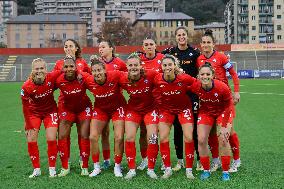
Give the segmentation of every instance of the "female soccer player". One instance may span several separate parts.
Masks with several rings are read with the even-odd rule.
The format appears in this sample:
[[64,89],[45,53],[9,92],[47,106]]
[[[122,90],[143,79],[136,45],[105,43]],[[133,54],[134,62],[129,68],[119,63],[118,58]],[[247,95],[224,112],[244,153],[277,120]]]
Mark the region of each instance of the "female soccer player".
[[81,175],[89,175],[88,170],[88,163],[90,151],[89,130],[89,126],[92,114],[92,105],[90,100],[86,94],[86,88],[84,84],[78,75],[76,67],[76,63],[74,59],[70,57],[66,57],[64,61],[63,69],[64,73],[59,76],[56,81],[56,85],[61,91],[62,97],[61,102],[58,106],[59,117],[60,121],[58,138],[58,145],[62,166],[61,173],[57,176],[66,176],[71,171],[68,167],[68,143],[67,139],[70,134],[72,124],[76,122],[80,123],[80,137],[81,135],[80,146],[81,147],[80,154],[83,162],[82,166]]
[[[226,75],[226,70],[230,74],[233,80],[234,87],[233,98],[235,106],[239,102],[240,98],[239,89],[239,81],[238,76],[234,69],[232,64],[225,54],[220,53],[214,50],[215,39],[214,39],[212,30],[207,30],[203,36],[201,44],[202,51],[202,55],[198,59],[198,65],[201,66],[206,62],[210,62],[215,71],[215,77],[229,86],[228,79]],[[239,150],[240,146],[238,136],[234,129],[232,127],[229,140],[232,150],[234,160],[230,168],[230,172],[236,172],[238,167],[240,167],[241,163],[240,159]],[[215,131],[213,134],[211,132],[209,139],[209,144],[211,149],[213,160],[211,168],[211,171],[215,171],[219,167],[220,163],[218,156],[218,141],[217,136]]]
[[229,142],[230,130],[232,122],[232,114],[233,101],[229,87],[221,81],[214,79],[214,70],[209,63],[205,63],[200,67],[198,77],[201,82],[190,87],[192,92],[196,93],[199,97],[200,101],[200,107],[198,117],[198,140],[200,159],[202,165],[204,169],[203,173],[201,175],[201,179],[204,180],[208,179],[210,176],[210,163],[208,145],[208,138],[212,127],[216,126],[217,130],[222,166],[223,172],[222,176],[222,180],[225,181],[230,180],[229,174],[228,172],[230,164],[230,144]]
[[[104,63],[105,63],[106,72],[107,71],[115,71],[113,70],[126,71],[127,69],[125,63],[120,58],[115,56],[115,47],[113,43],[109,40],[104,40],[99,43],[99,51],[100,57],[94,56],[92,56],[90,61],[98,60]],[[109,127],[104,127],[103,131],[102,132],[102,144],[104,163],[103,162],[104,169],[105,169],[109,168],[110,164],[110,152],[109,133]]]
[[38,146],[37,141],[38,137],[38,133],[42,122],[43,122],[46,130],[46,137],[48,146],[47,150],[49,166],[49,177],[56,177],[56,172],[55,165],[56,167],[57,149],[57,144],[56,140],[58,124],[57,106],[53,96],[55,81],[57,77],[61,74],[61,71],[57,71],[49,73],[47,73],[46,64],[43,59],[38,58],[33,60],[32,65],[32,70],[31,74],[29,78],[23,85],[21,91],[21,96],[23,108],[23,112],[25,120],[25,128],[29,155],[33,165],[34,169],[33,173],[28,177],[31,178],[36,177],[41,175],[40,164],[40,160]]
[[118,83],[120,76],[120,72],[116,71],[112,71],[106,72],[105,64],[97,60],[93,60],[91,67],[92,67],[92,76],[89,76],[85,81],[88,88],[94,95],[95,99],[93,114],[90,129],[91,150],[94,167],[93,171],[89,175],[90,177],[94,177],[100,174],[101,170],[99,162],[99,149],[98,142],[104,128],[108,126],[109,121],[111,118],[113,123],[114,129],[114,148],[115,160],[114,173],[116,177],[123,177],[120,164],[122,160],[124,144],[123,145],[124,137],[124,125],[126,100],[124,98],[119,87]]
[[186,176],[190,179],[194,179],[192,172],[192,166],[194,158],[194,143],[192,138],[193,126],[193,117],[191,100],[187,97],[187,87],[191,85],[196,79],[186,74],[180,74],[180,69],[178,66],[178,60],[174,56],[170,55],[166,55],[162,60],[162,69],[163,73],[161,73],[155,77],[154,81],[155,87],[158,91],[162,99],[158,101],[159,117],[159,122],[158,129],[159,127],[160,145],[160,151],[165,167],[164,175],[161,177],[165,179],[169,178],[172,174],[170,155],[169,137],[171,126],[177,115],[182,127],[185,145],[186,165]]
[[[193,77],[196,77],[198,72],[197,59],[200,54],[199,50],[196,48],[194,48],[188,44],[188,32],[185,27],[181,26],[175,30],[175,34],[177,45],[166,49],[161,53],[166,54],[170,54],[174,56],[178,59],[180,63],[180,67],[184,70],[185,73]],[[178,160],[177,164],[173,170],[178,171],[184,166],[183,159],[183,138],[181,137],[183,134],[181,125],[176,117],[174,124],[174,142],[176,153]],[[192,107],[194,119],[194,125],[193,138],[195,142],[195,147],[197,158],[197,165],[196,170],[203,170],[199,162],[198,148],[197,137],[197,120],[198,102],[198,97],[192,93],[187,93],[192,102]]]
[[[141,61],[141,64],[145,71],[146,70],[153,70],[157,72],[162,72],[161,67],[161,61],[164,56],[164,55],[156,51],[156,44],[154,40],[149,38],[148,40],[147,38],[143,40],[143,45],[142,47],[144,52],[138,52],[139,57]],[[142,160],[140,164],[136,169],[143,170],[147,167],[148,163],[147,154],[147,133],[146,128],[144,123],[142,122],[140,126],[140,137],[139,139],[140,149]]]
[[[81,48],[78,42],[72,39],[67,39],[64,43],[64,51],[66,56],[69,56],[76,60],[76,67],[79,72],[84,72],[91,73],[91,71],[86,61],[86,60],[83,59],[81,55]],[[61,60],[57,60],[55,66],[53,70],[62,70],[63,68],[64,63],[64,59],[59,59]],[[80,139],[81,141],[80,130],[80,125],[81,124],[77,123],[78,143],[78,145],[81,153]],[[68,161],[70,158],[70,137],[69,135],[67,139],[68,147]],[[58,104],[62,103],[62,99],[63,97],[62,93],[60,93]],[[82,159],[80,156],[80,166],[82,166]]]
[[126,139],[125,144],[125,150],[128,163],[129,171],[125,177],[127,179],[132,179],[136,174],[135,167],[136,169],[135,159],[136,161],[136,152],[135,141],[137,130],[143,121],[145,125],[147,132],[148,145],[147,150],[148,164],[148,168],[147,175],[151,178],[156,179],[158,178],[154,171],[154,168],[158,152],[158,138],[157,134],[158,114],[155,104],[155,101],[152,92],[154,85],[154,78],[158,73],[158,72],[151,70],[144,71],[140,58],[135,54],[133,54],[128,57],[127,61],[127,65],[128,73],[124,73],[120,78],[120,83],[121,87],[127,91],[130,96],[126,109],[125,128]]

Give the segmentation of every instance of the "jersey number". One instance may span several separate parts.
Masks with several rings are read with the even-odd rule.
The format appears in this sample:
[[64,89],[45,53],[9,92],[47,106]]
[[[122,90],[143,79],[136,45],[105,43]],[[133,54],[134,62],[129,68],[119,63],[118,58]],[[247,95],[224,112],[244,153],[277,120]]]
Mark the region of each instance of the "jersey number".
[[58,121],[58,118],[57,113],[52,113],[54,114],[50,114],[53,126],[54,125],[56,125]]
[[153,117],[152,121],[156,121],[158,117],[158,115],[155,110],[151,113],[152,118]]
[[124,111],[123,107],[118,107],[120,108],[117,108],[119,115],[119,117],[124,117]]
[[190,109],[185,109],[184,111],[183,109],[184,117],[185,118],[189,120],[191,119],[191,113]]

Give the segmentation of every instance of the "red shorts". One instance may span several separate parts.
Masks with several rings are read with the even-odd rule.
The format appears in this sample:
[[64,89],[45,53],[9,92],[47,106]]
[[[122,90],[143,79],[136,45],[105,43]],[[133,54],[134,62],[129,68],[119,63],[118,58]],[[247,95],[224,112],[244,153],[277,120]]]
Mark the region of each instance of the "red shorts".
[[64,108],[64,106],[60,106],[58,107],[59,117],[60,120],[66,120],[74,123],[75,122],[77,123],[84,120],[90,120],[92,116],[92,106],[90,105],[91,106],[87,106],[83,111],[79,112],[74,112]]
[[[211,116],[206,114],[202,114],[202,113],[198,115],[198,119],[197,124],[199,125],[203,124],[204,125],[214,126],[214,124],[221,125],[223,120],[224,116],[223,114],[217,117]],[[234,123],[233,122],[233,113],[230,113],[230,116],[228,122],[230,124]]]
[[35,129],[39,130],[42,122],[43,121],[45,129],[47,128],[54,127],[58,127],[58,116],[57,111],[53,111],[45,116],[36,116],[32,115],[27,118],[25,118],[25,130]]
[[118,108],[114,111],[110,112],[106,112],[102,110],[99,108],[94,108],[93,115],[92,114],[92,119],[94,119],[107,122],[111,119],[113,120],[111,121],[125,120],[125,111],[124,107],[120,107]]
[[137,112],[133,111],[127,111],[125,119],[125,121],[130,121],[138,124],[140,125],[143,120],[146,126],[152,124],[158,124],[159,122],[159,116],[157,110],[154,110],[145,114],[141,114]]
[[[177,114],[180,124],[194,123],[194,119],[193,114],[190,108],[186,109],[184,109],[181,113]],[[166,111],[161,111],[163,112],[159,112],[159,122],[164,122],[169,124],[173,124],[176,114],[173,114]]]

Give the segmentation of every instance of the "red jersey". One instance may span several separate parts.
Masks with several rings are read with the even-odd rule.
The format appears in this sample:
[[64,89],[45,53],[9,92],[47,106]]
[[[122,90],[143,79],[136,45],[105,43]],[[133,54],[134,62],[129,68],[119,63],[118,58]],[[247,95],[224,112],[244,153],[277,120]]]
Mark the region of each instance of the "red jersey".
[[89,90],[91,91],[95,98],[94,107],[100,108],[102,110],[106,112],[112,112],[116,110],[117,108],[122,106],[126,104],[126,101],[121,92],[120,93],[120,88],[118,83],[121,76],[121,73],[118,71],[111,71],[106,73],[106,79],[105,83],[101,85],[95,82],[94,78],[92,75],[88,75],[84,73],[82,74],[84,79]]
[[[91,73],[91,70],[86,61],[87,60],[85,60],[82,58],[77,58],[76,61],[76,66],[78,71],[80,72],[84,72]],[[52,69],[55,70],[62,70],[64,64],[64,60],[62,58],[61,60],[57,60],[54,68]]]
[[155,77],[158,73],[157,72],[152,70],[149,70],[145,72],[145,76],[141,77],[140,80],[134,83],[130,83],[128,79],[128,73],[124,72],[120,78],[120,82],[121,88],[125,89],[130,96],[127,106],[127,110],[134,111],[140,113],[146,113],[152,111],[155,107],[154,102],[154,98],[152,93],[154,85],[154,79]]
[[162,72],[161,65],[162,58],[164,57],[164,54],[160,53],[156,53],[155,57],[151,59],[147,58],[145,54],[143,53],[142,52],[139,56],[142,62],[142,67],[146,70],[154,70],[158,72]]
[[192,107],[190,98],[188,98],[187,94],[187,90],[188,86],[192,85],[196,80],[196,79],[186,74],[180,74],[176,75],[176,79],[171,82],[167,82],[163,77],[163,74],[161,73],[154,78],[155,89],[157,89],[157,93],[159,93],[161,97],[159,101],[158,108],[163,111],[167,111],[174,114],[178,114],[182,112],[184,109]]
[[57,107],[56,102],[55,102],[53,93],[55,88],[55,82],[57,78],[61,73],[61,71],[55,71],[53,72],[47,73],[46,77],[43,84],[39,85],[37,85],[30,79],[27,80],[23,85],[21,91],[21,96],[23,107],[23,111],[25,118],[30,115],[41,116],[43,116],[57,109]]
[[61,91],[62,97],[60,100],[63,106],[67,109],[73,112],[81,112],[86,109],[85,108],[91,104],[91,102],[89,98],[86,93],[86,86],[82,78],[80,81],[76,79],[72,81],[69,81],[65,79],[65,74],[63,73],[57,78],[56,83],[56,87],[60,89]]
[[224,83],[218,80],[214,79],[213,82],[213,88],[208,91],[204,90],[201,86],[201,82],[196,83],[190,87],[190,90],[198,95],[199,97],[200,106],[199,111],[200,114],[206,114],[215,117],[217,117],[224,113],[225,109],[233,105],[232,101],[233,103],[231,92],[228,86]]
[[215,71],[215,78],[223,82],[229,86],[228,79],[226,75],[226,71],[228,71],[232,77],[232,78],[234,82],[234,88],[235,92],[239,92],[239,82],[238,77],[235,71],[234,71],[232,63],[230,61],[226,55],[217,51],[214,51],[212,55],[208,58],[203,55],[200,55],[197,60],[197,64],[199,68],[201,66],[207,62],[211,63],[211,64]]
[[127,68],[125,62],[121,59],[117,57],[113,57],[111,61],[107,62],[105,60],[105,65],[107,73],[109,71],[119,70],[120,71],[127,71]]

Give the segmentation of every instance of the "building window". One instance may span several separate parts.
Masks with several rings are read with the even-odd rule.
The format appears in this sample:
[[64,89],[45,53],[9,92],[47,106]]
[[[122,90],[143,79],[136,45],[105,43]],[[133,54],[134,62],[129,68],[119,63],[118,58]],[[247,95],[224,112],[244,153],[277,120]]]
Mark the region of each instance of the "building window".
[[188,27],[188,21],[185,21],[185,26]]
[[75,40],[79,40],[79,37],[78,32],[75,32],[74,34],[74,38]]
[[164,41],[164,45],[168,45],[168,41]]
[[101,22],[101,18],[97,18],[97,21],[98,23]]
[[280,40],[282,39],[282,36],[281,35],[277,35],[277,39]]
[[147,27],[147,21],[144,21],[144,27]]
[[17,33],[15,35],[15,40],[18,41],[20,40],[20,35],[21,34]]
[[277,19],[281,19],[281,15],[277,15]]
[[44,44],[42,43],[40,43],[40,48],[44,48]]
[[96,11],[97,16],[98,15],[101,15],[101,12],[100,11]]
[[65,30],[66,30],[66,24],[62,24],[62,29]]
[[253,5],[252,8],[252,10],[255,10],[255,5]]
[[168,37],[168,31],[165,31],[165,37]]
[[74,24],[74,30],[78,30],[78,24]]
[[256,40],[256,36],[252,36],[252,39],[253,41]]
[[66,33],[63,33],[62,36],[63,39],[66,39],[66,35],[67,37]]
[[160,37],[162,37],[162,31],[160,31]]
[[277,25],[277,30],[281,30],[281,25]]
[[254,16],[252,16],[252,20],[255,20],[257,18]]
[[252,26],[252,30],[256,30],[256,26]]
[[182,26],[182,21],[177,21],[177,27]]
[[51,39],[55,39],[55,33],[51,33]]
[[30,31],[31,31],[31,24],[27,24],[27,30]]
[[28,46],[26,47],[31,48],[32,47],[31,43],[28,43]]
[[277,9],[281,9],[281,5],[277,5]]
[[44,30],[44,24],[39,24],[39,30],[42,31]]
[[151,27],[154,28],[152,27],[156,27],[156,22],[154,21],[149,22],[151,23]]
[[26,39],[29,41],[33,40],[32,39],[32,33],[27,33]]

